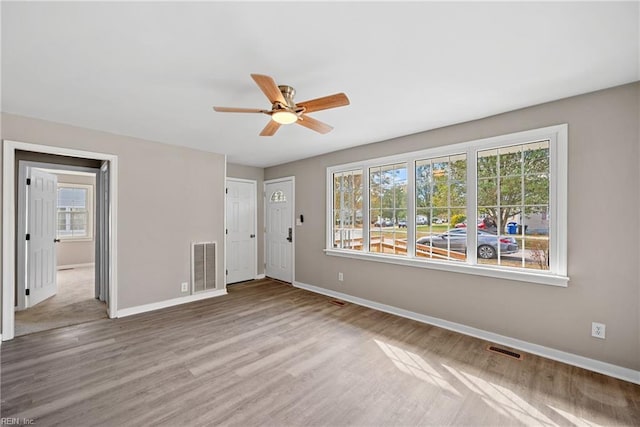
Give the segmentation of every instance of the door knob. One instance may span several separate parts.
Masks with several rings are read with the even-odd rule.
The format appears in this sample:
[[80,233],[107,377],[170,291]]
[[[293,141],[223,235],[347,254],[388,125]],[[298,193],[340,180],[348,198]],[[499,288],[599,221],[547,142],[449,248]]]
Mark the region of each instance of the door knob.
[[250,234],[250,238],[255,238],[255,234]]
[[54,238],[54,243],[59,243],[60,241],[60,239],[56,238]]

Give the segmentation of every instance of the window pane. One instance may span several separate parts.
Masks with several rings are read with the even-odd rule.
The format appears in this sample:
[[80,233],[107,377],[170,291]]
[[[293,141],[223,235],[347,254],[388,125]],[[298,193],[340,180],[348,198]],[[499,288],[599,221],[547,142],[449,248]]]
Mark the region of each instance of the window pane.
[[[478,155],[478,180],[477,185],[478,219],[483,220],[479,225],[479,230],[492,233],[494,235],[478,235],[478,263],[521,268],[543,269],[548,270],[549,250],[548,234],[549,228],[548,214],[549,210],[549,181],[548,140],[491,150],[480,151]],[[489,177],[487,165],[494,165],[498,174],[497,178]],[[486,225],[495,221],[495,229],[491,229]]]
[[478,155],[477,172],[479,178],[492,178],[498,176],[497,169],[497,150],[487,150],[479,152]]
[[353,170],[333,174],[333,199],[334,203],[333,216],[333,247],[338,248],[356,250],[362,250],[362,188],[363,184],[362,177],[362,170]]
[[57,217],[57,236],[70,238],[75,237],[87,237],[91,234],[88,228],[89,221],[88,202],[88,188],[60,186],[57,191],[58,216]]
[[522,203],[523,190],[522,187],[522,180],[521,176],[516,176],[514,177],[504,177],[500,178],[500,204],[503,206],[509,205],[516,206],[520,206]]
[[[373,252],[381,252],[389,254],[406,255],[406,239],[407,235],[406,228],[407,184],[407,167],[406,163],[395,164],[373,167],[369,169],[370,195],[370,245],[369,250]],[[401,223],[403,219],[405,220],[404,228]]]
[[466,173],[467,169],[466,154],[460,154],[416,161],[416,243],[415,256],[436,259],[457,261],[466,259],[466,234],[465,230],[450,235],[449,228],[459,223],[461,228],[465,226],[466,216]]

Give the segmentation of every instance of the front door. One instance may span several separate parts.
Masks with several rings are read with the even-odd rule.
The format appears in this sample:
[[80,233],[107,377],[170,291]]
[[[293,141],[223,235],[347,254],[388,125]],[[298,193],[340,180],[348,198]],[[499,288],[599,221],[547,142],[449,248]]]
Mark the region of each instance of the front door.
[[293,183],[291,179],[265,183],[265,240],[266,276],[290,283],[293,281],[293,223]]
[[227,179],[227,194],[226,215],[227,227],[226,242],[227,284],[255,279],[257,250],[256,243],[256,182]]
[[27,190],[27,233],[29,238],[26,245],[27,250],[26,269],[26,288],[29,293],[26,299],[26,307],[31,307],[57,293],[56,270],[56,253],[55,249],[57,205],[57,176],[37,169],[30,168],[28,173],[29,183]]

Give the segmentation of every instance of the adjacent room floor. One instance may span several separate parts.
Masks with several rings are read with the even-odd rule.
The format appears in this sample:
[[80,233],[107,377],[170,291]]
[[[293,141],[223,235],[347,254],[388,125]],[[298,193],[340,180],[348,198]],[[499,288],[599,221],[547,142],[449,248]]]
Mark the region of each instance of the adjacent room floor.
[[32,420],[35,425],[95,425],[116,426],[143,425],[334,426],[351,425],[366,426],[461,425],[484,426],[530,425],[640,425],[640,386],[525,353],[519,360],[486,350],[489,342],[301,290],[269,279],[230,286],[228,295],[120,319],[107,319],[19,337],[1,346],[2,402],[1,416]]
[[15,337],[36,332],[107,318],[106,304],[94,298],[94,266],[83,267],[61,270],[57,272],[58,293],[54,296],[29,309],[15,312]]

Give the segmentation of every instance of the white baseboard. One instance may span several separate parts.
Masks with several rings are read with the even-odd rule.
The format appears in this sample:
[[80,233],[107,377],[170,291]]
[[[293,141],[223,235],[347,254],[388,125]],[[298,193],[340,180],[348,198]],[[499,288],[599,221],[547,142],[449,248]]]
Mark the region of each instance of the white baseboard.
[[76,268],[91,267],[95,266],[95,263],[80,263],[82,264],[77,264],[61,265],[57,266],[57,270],[70,269]]
[[255,276],[255,280],[264,279],[266,277],[265,274],[258,274]]
[[117,311],[117,317],[124,317],[156,310],[170,307],[183,304],[198,301],[228,294],[226,289],[221,290],[214,290],[172,299],[143,305],[126,308]]
[[505,336],[453,322],[417,313],[388,305],[300,282],[294,281],[293,286],[306,290],[339,299],[363,306],[435,326],[495,343],[561,362],[634,383],[640,385],[640,371],[627,368],[566,352]]

